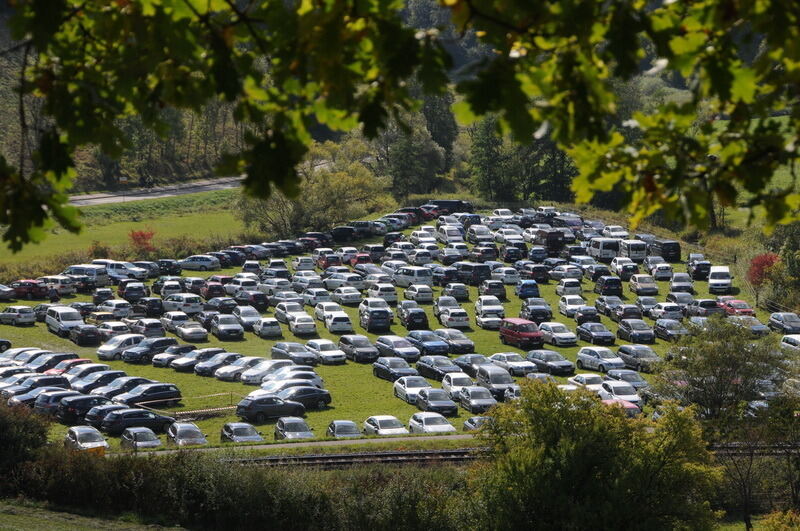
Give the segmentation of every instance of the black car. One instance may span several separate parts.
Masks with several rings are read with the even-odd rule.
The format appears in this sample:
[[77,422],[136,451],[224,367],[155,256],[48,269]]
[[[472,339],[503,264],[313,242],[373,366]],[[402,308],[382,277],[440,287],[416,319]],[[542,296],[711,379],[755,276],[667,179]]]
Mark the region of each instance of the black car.
[[461,371],[474,378],[476,376],[478,368],[482,365],[495,365],[487,357],[481,354],[466,354],[453,359],[453,362],[456,366],[460,367]]
[[576,311],[574,315],[574,319],[579,326],[585,323],[592,322],[600,323],[601,319],[600,315],[596,308],[589,306],[580,306]]
[[269,306],[267,295],[263,292],[250,290],[243,290],[238,292],[234,298],[238,305],[249,305],[253,307],[261,313],[266,312]]
[[368,332],[376,332],[389,331],[391,324],[391,317],[389,311],[382,309],[373,309],[360,315],[359,320],[361,327],[365,329]]
[[218,349],[211,348],[209,349],[199,349],[188,352],[184,356],[174,359],[169,363],[169,367],[178,372],[193,372],[196,365],[202,362],[210,360],[214,356],[219,353]]
[[229,442],[237,443],[258,442],[262,442],[263,438],[261,433],[257,431],[255,427],[247,423],[237,422],[230,422],[223,425],[220,432],[220,442],[224,443]]
[[670,319],[658,319],[655,324],[654,329],[656,337],[669,341],[676,341],[688,333],[688,331],[679,321]]
[[142,404],[146,404],[151,407],[157,405],[174,405],[179,403],[182,397],[180,391],[176,385],[167,383],[151,383],[140,385],[128,392],[118,395],[114,401],[131,406]]
[[536,322],[536,324],[552,320],[552,309],[545,299],[541,298],[528,298],[523,303],[520,312],[520,318]]
[[624,319],[619,322],[619,326],[617,332],[617,336],[622,339],[635,343],[653,343],[655,340],[655,334],[653,329],[644,321],[640,319]]
[[56,411],[56,417],[60,422],[70,425],[82,423],[86,414],[92,408],[100,405],[111,404],[111,401],[107,398],[95,395],[80,395],[76,396],[64,398],[60,403]]
[[612,273],[607,265],[601,264],[592,264],[584,268],[584,277],[592,282],[596,282],[600,277],[607,276],[612,276]]
[[32,360],[27,361],[24,365],[31,371],[34,372],[43,373],[48,370],[54,368],[61,362],[66,360],[77,359],[78,355],[74,353],[62,352],[60,353],[45,353]]
[[210,256],[212,256],[218,259],[221,268],[224,269],[229,268],[233,266],[231,259],[226,253],[220,252],[216,252],[215,251],[204,253]]
[[626,367],[642,372],[652,372],[657,364],[663,360],[655,353],[651,347],[644,345],[635,345],[624,345],[618,348],[617,354],[625,363]]
[[377,360],[379,356],[378,349],[369,340],[366,336],[353,334],[348,334],[340,337],[338,344],[338,348],[344,352],[347,358],[356,362],[367,363],[371,363]]
[[384,235],[383,242],[384,247],[387,247],[396,242],[405,240],[405,235],[400,232],[389,232]]
[[94,346],[99,345],[100,341],[99,331],[95,325],[87,324],[72,327],[69,332],[69,339],[78,346]]
[[526,359],[536,365],[537,372],[564,376],[573,374],[575,370],[575,365],[571,361],[567,360],[559,353],[551,350],[544,349],[534,350],[528,352]]
[[56,306],[60,306],[60,304],[50,303],[43,303],[35,306],[33,309],[37,322],[44,322],[45,320],[47,310],[52,307]]
[[160,275],[181,275],[182,271],[182,267],[180,265],[177,260],[171,259],[159,259],[157,262],[159,269]]
[[32,407],[39,395],[49,392],[64,390],[62,387],[42,386],[44,387],[37,387],[24,392],[19,392],[10,397],[9,398],[7,403],[9,407],[22,406]]
[[145,317],[158,318],[164,313],[163,302],[161,298],[155,297],[144,297],[132,304],[131,311],[133,315]]
[[303,416],[305,413],[305,408],[301,403],[289,401],[285,401],[276,395],[270,395],[272,394],[255,397],[246,397],[237,404],[236,413],[237,416],[246,420],[255,422],[262,423],[269,418],[277,418],[287,416]]
[[79,312],[82,317],[85,317],[96,310],[96,305],[92,303],[88,302],[73,302],[68,305],[75,309]]
[[434,330],[434,333],[447,343],[449,348],[449,353],[454,354],[458,354],[473,353],[475,349],[475,345],[473,341],[466,336],[463,332],[457,329],[451,329],[443,328]]
[[170,347],[178,345],[178,341],[174,338],[168,337],[154,337],[144,339],[137,345],[122,352],[121,356],[122,360],[128,363],[150,363],[155,355],[163,353]]
[[204,376],[213,376],[216,370],[222,367],[230,364],[242,357],[242,354],[226,352],[222,349],[217,349],[218,351],[214,356],[207,360],[199,363],[194,368],[195,375]]
[[109,384],[118,378],[124,377],[128,375],[123,371],[117,370],[106,370],[104,371],[100,371],[89,374],[85,379],[75,382],[73,380],[71,387],[75,390],[84,393],[89,393],[95,389]]
[[108,300],[114,299],[114,294],[112,289],[108,288],[96,288],[92,295],[92,304],[99,305]]
[[243,265],[247,258],[245,254],[237,250],[221,250],[220,253],[227,255],[230,261],[231,267],[237,267]]
[[416,364],[416,368],[420,376],[441,381],[445,374],[453,372],[462,372],[461,368],[453,363],[447,356],[441,355],[432,355],[430,356],[422,356]]
[[35,399],[33,407],[35,412],[43,415],[54,416],[61,401],[67,397],[76,396],[83,396],[82,394],[72,390],[61,390],[42,393]]
[[623,304],[613,308],[609,316],[612,321],[619,322],[626,319],[642,319],[643,315],[641,310],[637,305],[631,304]]
[[429,321],[426,312],[421,308],[409,308],[400,315],[399,319],[401,324],[408,330],[424,330],[429,328]]
[[616,339],[615,335],[609,331],[607,327],[601,323],[591,322],[587,322],[577,327],[576,332],[579,339],[586,341],[592,344],[603,345],[613,345]]
[[438,267],[433,270],[432,282],[436,286],[445,286],[450,283],[459,281],[458,269],[452,267]]
[[288,402],[296,402],[302,404],[306,410],[315,409],[324,409],[331,401],[331,394],[326,390],[311,386],[298,386],[286,389],[278,393],[279,398]]
[[768,327],[772,330],[785,334],[796,334],[800,333],[800,318],[796,313],[790,312],[776,312],[771,314],[767,323]]
[[238,305],[235,299],[228,297],[215,297],[205,303],[204,309],[218,312],[222,314],[230,314]]
[[457,404],[451,399],[447,392],[442,389],[432,388],[423,388],[418,392],[415,402],[416,406],[421,410],[439,413],[445,416],[457,416],[458,408]]
[[691,261],[687,266],[687,273],[691,276],[692,280],[707,280],[709,275],[712,264],[708,261],[704,260],[698,260],[696,261]]
[[149,383],[154,383],[154,381],[147,378],[135,376],[126,376],[117,378],[107,385],[99,387],[93,390],[91,394],[105,397],[111,399],[118,395],[126,392],[142,384]]
[[152,288],[152,292],[156,294],[161,294],[161,289],[166,282],[170,281],[174,281],[178,282],[181,287],[181,289],[185,291],[186,289],[185,278],[178,276],[165,275],[160,277],[153,283]]
[[373,376],[395,382],[398,378],[406,376],[419,376],[418,371],[410,366],[406,360],[398,357],[379,357],[373,364]]
[[171,425],[175,422],[174,418],[156,413],[150,410],[135,408],[127,408],[109,412],[101,422],[101,430],[110,435],[120,435],[126,428],[135,427],[146,427],[156,431],[161,431],[166,432]]
[[110,412],[128,409],[127,406],[119,404],[105,404],[103,405],[99,405],[92,408],[87,412],[84,418],[84,421],[95,428],[100,429],[102,422]]
[[318,361],[315,355],[306,348],[303,344],[295,342],[278,342],[271,349],[271,359],[287,359],[298,365],[317,365]]

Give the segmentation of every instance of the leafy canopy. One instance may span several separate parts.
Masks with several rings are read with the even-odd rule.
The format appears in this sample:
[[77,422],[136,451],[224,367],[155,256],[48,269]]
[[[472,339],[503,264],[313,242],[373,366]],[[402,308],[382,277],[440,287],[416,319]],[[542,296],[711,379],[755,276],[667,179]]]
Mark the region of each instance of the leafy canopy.
[[[48,120],[31,147],[32,163],[0,160],[0,223],[9,226],[3,237],[14,250],[43,236],[41,228],[50,217],[72,231],[80,227],[77,211],[65,205],[74,170],[73,153],[78,146],[93,144],[115,158],[126,147],[118,119],[138,114],[145,125],[162,134],[167,130],[159,112],[166,107],[198,110],[211,99],[235,102],[235,118],[248,129],[246,148],[224,156],[217,170],[227,174],[246,173],[245,188],[250,195],[266,198],[274,187],[291,196],[299,191],[296,168],[311,143],[310,127],[318,122],[340,131],[359,126],[371,138],[400,110],[416,108],[407,83],[416,76],[426,93],[445,93],[452,61],[437,30],[416,31],[402,23],[403,0],[297,0],[293,1],[177,0],[16,0],[10,24],[24,62],[20,80],[21,108],[31,96],[41,99]],[[753,204],[763,204],[770,224],[795,217],[800,197],[793,189],[768,190],[769,178],[780,164],[794,167],[800,111],[794,103],[800,70],[800,4],[787,0],[728,0],[666,1],[654,8],[642,0],[508,2],[497,0],[441,0],[459,31],[471,30],[495,52],[476,63],[455,87],[462,97],[456,108],[461,120],[497,112],[500,126],[522,141],[547,135],[575,158],[580,173],[572,185],[580,202],[613,188],[625,191],[634,223],[658,209],[701,226],[707,220],[709,191],[724,205],[734,203],[741,188],[749,192]],[[609,125],[617,107],[610,78],[636,74],[647,49],[657,56],[649,72],[673,71],[686,79],[693,95],[688,103],[666,103],[650,115],[638,114],[626,125],[640,129],[634,146]],[[739,48],[761,41],[762,53],[750,64],[739,58]],[[701,104],[707,116],[730,116],[720,128],[712,119],[696,120]],[[788,120],[770,119],[774,111],[787,111]]]

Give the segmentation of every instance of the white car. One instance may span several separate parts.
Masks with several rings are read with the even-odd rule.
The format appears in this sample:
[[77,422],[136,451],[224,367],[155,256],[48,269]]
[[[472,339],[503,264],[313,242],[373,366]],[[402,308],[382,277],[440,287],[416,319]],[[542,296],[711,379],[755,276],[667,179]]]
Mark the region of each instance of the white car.
[[442,389],[448,392],[451,398],[452,399],[456,400],[462,388],[476,385],[474,382],[466,373],[460,372],[456,372],[454,373],[448,373],[443,376],[442,383]]
[[331,295],[331,300],[337,303],[344,305],[358,304],[361,300],[361,292],[355,288],[348,286],[344,286],[336,289],[334,291]]
[[397,293],[395,288],[392,284],[384,283],[378,283],[371,286],[367,292],[367,297],[382,299],[388,303],[396,303],[398,299]]
[[200,271],[215,270],[221,269],[219,259],[209,255],[194,255],[185,259],[177,261],[183,270],[198,270]]
[[499,298],[493,295],[483,295],[479,296],[475,304],[475,309],[476,313],[479,313],[487,311],[498,313],[504,313],[504,308]]
[[424,285],[413,284],[404,290],[404,298],[418,302],[428,303],[433,302],[434,296],[434,292],[430,286]]
[[629,239],[629,234],[627,230],[620,226],[616,225],[607,225],[602,229],[601,234],[606,237],[611,238],[616,238],[620,239],[625,240]]
[[354,273],[334,273],[323,281],[326,289],[330,290],[334,290],[341,287],[348,286],[362,291],[365,287],[363,278],[359,275]]
[[120,299],[111,299],[104,302],[97,306],[97,312],[109,312],[113,314],[115,318],[119,319],[128,318],[132,308],[130,302]]
[[452,433],[456,432],[456,428],[448,422],[446,418],[439,413],[431,412],[420,412],[412,415],[409,422],[409,426],[411,433]]
[[587,305],[586,300],[577,295],[568,295],[560,297],[558,305],[559,312],[568,317],[573,317],[578,309],[583,306]]
[[258,336],[264,338],[278,337],[282,336],[282,331],[279,323],[277,319],[272,317],[268,318],[262,318],[257,322],[253,324],[253,332]]
[[222,381],[235,381],[240,379],[243,372],[261,362],[266,360],[264,357],[246,356],[239,359],[230,364],[217,369],[214,374],[216,378]]
[[505,221],[510,221],[513,217],[513,213],[510,209],[504,208],[501,208],[493,210],[492,215],[498,217]]
[[292,313],[288,315],[288,323],[290,332],[296,335],[309,335],[317,333],[316,324],[313,318],[307,314],[297,312],[299,313]]
[[307,256],[300,256],[294,258],[291,262],[292,269],[296,272],[299,271],[315,271],[315,265],[314,261],[311,257]]
[[185,321],[176,326],[175,333],[178,337],[186,341],[207,341],[208,331],[198,322],[194,321]]
[[358,253],[358,249],[354,247],[341,247],[335,254],[339,254],[342,263],[349,263],[351,259],[355,257]]
[[174,311],[181,311],[189,315],[202,312],[204,306],[200,296],[192,293],[178,293],[169,296],[163,299],[163,307],[165,312]]
[[343,310],[339,304],[335,302],[319,302],[314,308],[314,317],[318,320],[324,322],[328,315],[334,312],[342,312]]
[[130,333],[130,329],[126,323],[119,321],[107,321],[98,325],[98,332],[101,338],[101,340],[106,341],[111,338],[122,334],[126,334]]
[[627,257],[616,257],[611,260],[610,267],[611,272],[615,273],[615,274],[619,275],[622,270],[623,266],[626,265],[634,264],[633,260]]
[[254,291],[258,290],[258,282],[256,279],[247,277],[239,277],[231,280],[231,281],[224,285],[224,290],[228,296],[235,296],[240,291]]
[[612,380],[606,380],[601,384],[600,388],[597,392],[601,399],[608,400],[624,400],[632,403],[638,405],[642,403],[641,397],[637,393],[633,386],[631,386],[628,382]]
[[523,241],[523,237],[518,233],[512,229],[505,228],[501,228],[496,231],[494,235],[495,242],[500,243],[509,243],[513,241]]
[[682,320],[684,316],[680,306],[673,303],[663,302],[661,303],[657,303],[654,307],[650,309],[649,315],[653,320],[664,319]]
[[520,354],[512,352],[504,352],[502,353],[496,353],[489,357],[492,363],[507,370],[512,376],[524,376],[530,373],[538,372],[535,364],[523,358]]
[[311,353],[315,355],[319,363],[324,364],[342,364],[346,362],[346,355],[333,341],[326,339],[315,339],[307,342],[306,347]]
[[327,315],[324,321],[325,326],[328,331],[332,333],[349,333],[353,332],[353,324],[348,314],[343,311],[336,312],[332,312]]
[[599,392],[600,389],[604,381],[601,375],[593,373],[580,373],[567,379],[569,383],[575,386],[584,388],[590,391]]
[[458,255],[462,258],[466,258],[469,254],[469,249],[466,243],[460,242],[453,242],[455,243],[450,243],[445,246],[445,249],[451,249],[457,252]]
[[518,271],[512,267],[500,267],[493,270],[491,274],[491,278],[495,280],[499,280],[508,285],[514,285],[518,283],[521,278]]
[[439,320],[442,326],[448,328],[470,328],[470,320],[466,311],[460,308],[443,308],[439,314]]
[[374,274],[367,275],[364,279],[364,283],[365,289],[369,290],[373,285],[381,283],[387,284],[391,284],[392,280],[390,276],[386,274],[382,274],[372,273]]
[[557,285],[555,290],[556,294],[561,296],[570,295],[581,295],[582,291],[582,286],[580,280],[572,278],[562,278]]
[[560,280],[566,278],[577,279],[581,279],[583,275],[583,270],[578,266],[570,264],[556,266],[549,273],[549,277],[554,280]]
[[183,323],[189,321],[189,316],[183,312],[179,311],[165,312],[160,319],[163,326],[166,331],[175,332],[178,326]]
[[577,342],[577,338],[576,334],[569,330],[564,324],[557,322],[544,322],[539,325],[539,329],[542,333],[544,342],[557,346],[574,346]]
[[393,435],[405,435],[410,433],[396,417],[388,415],[377,415],[367,418],[364,423],[363,432],[366,435],[390,436]]
[[394,313],[387,302],[387,301],[381,298],[370,297],[363,300],[359,306],[359,315],[369,311],[379,309],[388,311],[391,319],[394,319]]
[[394,384],[393,387],[394,396],[403,400],[410,404],[415,404],[419,391],[424,388],[432,388],[431,384],[424,378],[420,376],[406,376],[397,379]]
[[475,320],[478,327],[485,330],[499,330],[501,324],[504,317],[504,310],[488,307],[480,311],[476,311]]
[[653,266],[650,270],[651,275],[657,280],[664,281],[671,281],[673,274],[673,269],[671,265],[667,263],[660,263]]
[[240,323],[245,330],[251,330],[255,324],[261,320],[261,314],[253,307],[248,305],[246,306],[238,306],[233,309],[232,315],[237,318]]
[[264,378],[286,366],[291,366],[291,362],[288,360],[274,360],[263,360],[243,371],[240,376],[241,383],[252,385],[259,385],[264,379]]
[[421,266],[432,263],[434,259],[431,253],[426,249],[414,249],[409,255],[409,262],[414,265]]
[[321,288],[310,288],[305,290],[302,294],[304,304],[308,306],[316,306],[317,304],[331,301],[330,293],[327,289]]

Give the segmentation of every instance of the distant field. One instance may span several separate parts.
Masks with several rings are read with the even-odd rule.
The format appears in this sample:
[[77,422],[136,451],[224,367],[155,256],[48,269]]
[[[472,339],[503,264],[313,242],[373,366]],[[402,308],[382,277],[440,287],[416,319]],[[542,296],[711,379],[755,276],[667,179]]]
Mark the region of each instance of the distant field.
[[238,192],[234,190],[207,192],[163,199],[143,200],[84,208],[84,229],[78,234],[73,234],[56,227],[42,243],[29,245],[14,255],[4,246],[0,246],[0,261],[15,263],[44,259],[67,251],[86,250],[94,240],[112,246],[122,246],[128,243],[128,233],[132,230],[155,230],[155,240],[184,236],[195,237],[227,236],[242,232],[243,226],[234,213],[233,204]]
[[48,509],[37,505],[25,503],[15,500],[1,500],[0,505],[0,531],[92,531],[96,530],[111,531],[137,531],[149,529],[175,530],[184,528],[167,528],[159,526],[151,526],[117,520],[111,520],[99,518],[82,516],[75,514]]

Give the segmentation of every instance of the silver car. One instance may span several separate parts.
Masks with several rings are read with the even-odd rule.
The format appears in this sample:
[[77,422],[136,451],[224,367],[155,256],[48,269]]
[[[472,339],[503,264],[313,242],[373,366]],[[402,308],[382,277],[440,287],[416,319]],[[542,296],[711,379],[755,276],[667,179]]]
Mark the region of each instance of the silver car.
[[131,427],[124,430],[120,438],[120,446],[122,449],[134,451],[157,448],[161,447],[162,443],[160,440],[150,428],[142,427]]

